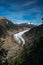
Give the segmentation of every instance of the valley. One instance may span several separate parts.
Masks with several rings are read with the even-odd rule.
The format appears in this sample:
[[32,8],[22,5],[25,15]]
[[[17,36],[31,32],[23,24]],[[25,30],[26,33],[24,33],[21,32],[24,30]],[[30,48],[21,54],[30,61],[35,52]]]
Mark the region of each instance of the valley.
[[[23,23],[23,24],[15,24],[3,17],[0,17],[0,60],[1,62],[0,62],[0,65],[2,64],[3,65],[4,64],[4,65],[12,65],[13,64],[13,65],[24,65],[27,64],[28,65],[28,64],[31,65],[31,61],[33,65],[34,65],[35,62],[37,64],[37,61],[39,61],[37,60],[38,59],[38,56],[40,58],[40,55],[39,55],[41,52],[40,53],[38,51],[40,51],[41,50],[43,54],[42,48],[43,49],[42,46],[43,46],[42,42],[43,43],[43,24],[37,26],[37,25],[32,24],[31,25],[27,23]],[[8,63],[8,64],[5,64]],[[38,65],[39,65],[39,62]],[[37,54],[39,54],[37,55]],[[34,59],[34,58],[36,58]],[[30,60],[30,59],[32,59]],[[33,60],[35,60],[33,61]],[[30,61],[28,62],[28,61]],[[41,43],[41,44],[40,43]],[[32,53],[33,53],[33,54]],[[43,56],[42,57],[43,57]],[[41,59],[40,59],[41,60]],[[16,63],[16,64],[15,64]]]

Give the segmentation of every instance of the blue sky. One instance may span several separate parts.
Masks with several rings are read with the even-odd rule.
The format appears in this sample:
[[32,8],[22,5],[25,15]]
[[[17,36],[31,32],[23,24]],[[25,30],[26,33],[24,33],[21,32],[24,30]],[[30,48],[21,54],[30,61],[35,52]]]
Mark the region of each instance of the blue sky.
[[42,22],[41,19],[43,16],[43,0],[0,0],[0,16],[6,17],[8,19],[15,23],[21,23],[25,22],[23,23],[27,22],[31,22],[35,24],[40,24]]

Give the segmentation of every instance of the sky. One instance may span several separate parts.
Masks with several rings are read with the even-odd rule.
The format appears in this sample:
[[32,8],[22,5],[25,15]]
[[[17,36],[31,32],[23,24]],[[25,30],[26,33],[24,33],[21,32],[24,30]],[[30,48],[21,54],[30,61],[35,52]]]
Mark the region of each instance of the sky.
[[29,22],[27,23],[31,22],[35,24],[39,24],[43,21],[41,19],[43,16],[43,0],[0,0],[0,16],[6,17],[8,19],[15,23],[26,23]]

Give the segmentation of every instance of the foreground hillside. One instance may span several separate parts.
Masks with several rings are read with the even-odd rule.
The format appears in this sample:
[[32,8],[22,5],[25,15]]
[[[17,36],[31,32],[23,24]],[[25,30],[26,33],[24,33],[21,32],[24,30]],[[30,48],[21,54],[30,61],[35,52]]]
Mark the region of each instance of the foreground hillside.
[[28,44],[28,46],[25,50],[25,61],[20,65],[43,65],[43,24],[38,26],[34,28],[33,28],[28,32],[24,34],[24,37],[26,41],[26,44]]

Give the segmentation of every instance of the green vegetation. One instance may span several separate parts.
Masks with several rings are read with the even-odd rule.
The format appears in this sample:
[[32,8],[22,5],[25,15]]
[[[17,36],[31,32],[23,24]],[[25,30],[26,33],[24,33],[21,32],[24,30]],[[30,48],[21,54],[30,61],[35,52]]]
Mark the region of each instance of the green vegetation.
[[8,65],[19,65],[23,63],[24,59],[24,57],[22,56],[20,56],[14,60],[9,59],[11,60],[7,61],[9,62]]

